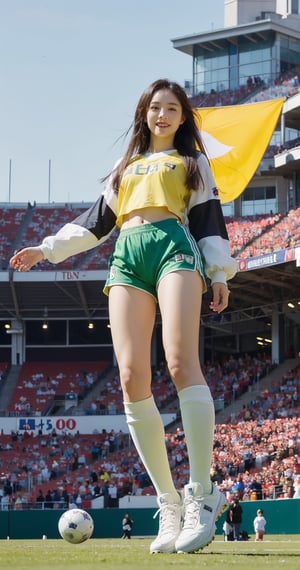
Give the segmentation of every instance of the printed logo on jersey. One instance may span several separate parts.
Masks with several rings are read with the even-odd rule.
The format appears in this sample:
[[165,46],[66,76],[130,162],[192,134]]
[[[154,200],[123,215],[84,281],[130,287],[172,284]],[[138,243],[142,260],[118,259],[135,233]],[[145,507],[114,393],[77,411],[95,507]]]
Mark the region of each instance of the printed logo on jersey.
[[133,164],[127,168],[124,174],[124,176],[135,175],[142,176],[150,174],[152,172],[156,172],[159,170],[160,166],[159,164],[148,164],[150,165],[142,164]]
[[144,176],[152,173],[153,172],[157,172],[163,168],[166,167],[172,170],[176,170],[176,164],[170,162],[166,162],[161,164],[160,163],[146,164],[137,164],[135,165],[134,163],[131,165],[125,170],[124,177],[131,175]]

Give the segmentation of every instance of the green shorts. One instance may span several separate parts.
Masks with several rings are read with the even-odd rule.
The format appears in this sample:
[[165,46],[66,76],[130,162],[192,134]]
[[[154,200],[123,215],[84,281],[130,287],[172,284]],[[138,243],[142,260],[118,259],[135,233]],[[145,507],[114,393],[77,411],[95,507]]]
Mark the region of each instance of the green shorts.
[[182,270],[193,271],[199,271],[203,281],[204,292],[206,288],[203,265],[198,245],[186,226],[175,219],[170,218],[156,223],[147,223],[130,228],[121,230],[116,242],[109,264],[109,272],[103,292],[108,295],[110,287],[117,285],[125,285],[142,290],[150,294],[157,300],[157,287],[162,277],[171,272]]

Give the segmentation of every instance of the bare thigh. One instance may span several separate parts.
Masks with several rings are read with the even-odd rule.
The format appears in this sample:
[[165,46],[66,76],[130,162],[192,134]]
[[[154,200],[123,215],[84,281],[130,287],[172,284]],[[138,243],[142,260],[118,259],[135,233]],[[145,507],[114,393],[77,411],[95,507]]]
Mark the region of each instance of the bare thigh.
[[114,349],[119,368],[121,384],[125,401],[130,402],[141,400],[151,396],[151,341],[156,312],[156,301],[151,295],[132,287],[118,285],[111,287],[109,295],[109,310],[111,331]]
[[172,378],[178,390],[191,385],[206,384],[200,365],[199,354],[199,338],[202,295],[202,279],[198,272],[182,271],[176,271],[164,276],[159,285],[158,292],[158,297],[162,321],[163,343],[168,367]]

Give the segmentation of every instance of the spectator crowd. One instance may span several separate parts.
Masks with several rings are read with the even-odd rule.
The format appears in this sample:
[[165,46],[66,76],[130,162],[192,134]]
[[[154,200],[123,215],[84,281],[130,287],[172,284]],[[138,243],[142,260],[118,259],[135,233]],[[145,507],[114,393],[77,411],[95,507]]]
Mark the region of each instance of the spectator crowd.
[[[283,374],[279,382],[273,382],[268,389],[260,388],[260,381],[272,368],[269,358],[254,358],[247,355],[239,358],[231,357],[222,363],[206,363],[206,373],[213,390],[228,382],[233,385],[237,378],[242,382],[247,378],[247,384],[253,397],[246,406],[241,404],[239,411],[228,415],[227,421],[216,425],[211,479],[230,500],[236,495],[241,500],[292,498],[300,495],[300,421],[299,417],[300,399],[300,366]],[[125,495],[153,495],[154,490],[142,464],[127,434],[112,430],[90,435],[72,434],[66,430],[58,435],[54,430],[49,436],[42,433],[34,435],[25,433],[0,434],[0,508],[27,508],[34,503],[35,507],[54,508],[66,504],[89,506],[96,497],[104,496],[104,506],[117,506],[118,499]],[[166,432],[166,443],[176,485],[179,490],[188,482],[188,472],[187,453],[184,434],[179,417],[172,431]],[[176,401],[169,385],[170,380],[165,368],[162,364],[154,374],[154,392],[162,409],[176,409]],[[164,390],[167,396],[159,399]]]

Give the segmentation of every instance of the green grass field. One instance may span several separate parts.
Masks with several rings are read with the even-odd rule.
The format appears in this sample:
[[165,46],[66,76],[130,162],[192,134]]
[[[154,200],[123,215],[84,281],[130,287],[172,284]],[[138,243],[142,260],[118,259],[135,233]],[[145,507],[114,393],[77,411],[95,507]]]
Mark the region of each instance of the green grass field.
[[129,570],[173,568],[180,567],[186,569],[197,568],[231,570],[235,569],[240,570],[260,570],[277,569],[300,570],[300,535],[279,535],[266,537],[262,543],[255,543],[252,537],[248,542],[224,542],[222,536],[217,536],[213,543],[199,553],[193,554],[165,554],[149,555],[149,549],[150,539],[133,537],[131,541],[119,539],[92,539],[80,545],[71,545],[62,540],[0,540],[0,570],[14,569],[19,570],[65,570],[82,568],[84,570],[131,569]]

